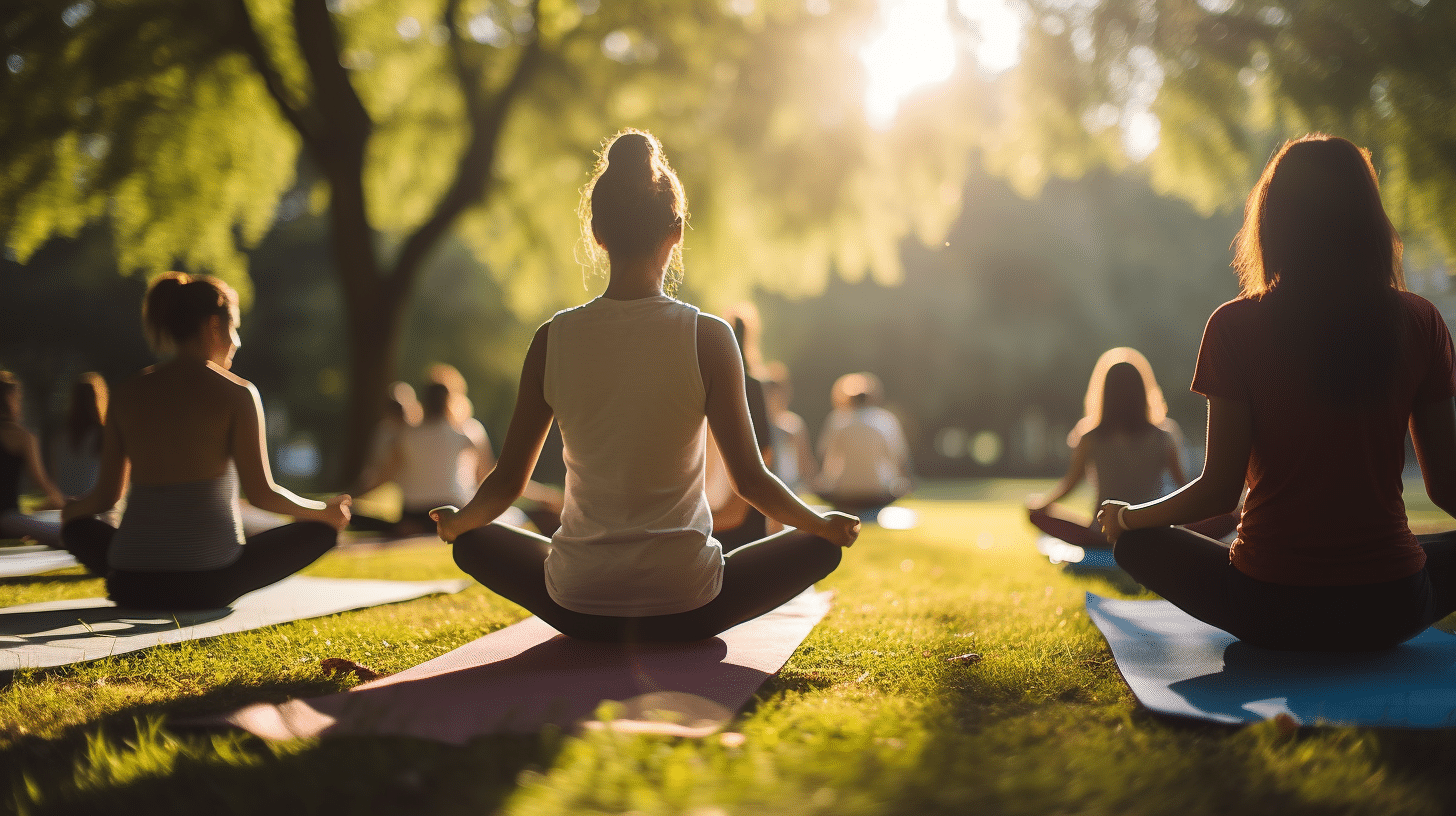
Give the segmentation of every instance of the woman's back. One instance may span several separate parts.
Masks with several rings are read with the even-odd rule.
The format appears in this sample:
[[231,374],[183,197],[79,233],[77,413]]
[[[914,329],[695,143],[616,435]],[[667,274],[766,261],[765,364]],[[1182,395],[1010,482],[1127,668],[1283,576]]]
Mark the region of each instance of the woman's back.
[[131,480],[138,485],[175,484],[215,478],[226,472],[232,457],[232,436],[241,402],[252,398],[247,382],[215,365],[177,360],[152,367],[117,389],[111,420],[116,422],[131,468]]
[[697,607],[716,594],[721,576],[721,550],[710,541],[711,515],[703,490],[705,451],[705,391],[696,355],[698,309],[665,296],[628,300],[599,299],[556,315],[549,328],[543,392],[561,430],[567,474],[561,525],[546,563],[548,585],[561,604],[583,612],[614,615],[670,614]]
[[1150,424],[1137,432],[1120,432],[1096,427],[1087,433],[1088,463],[1096,489],[1098,506],[1103,500],[1114,499],[1134,503],[1149,501],[1164,494],[1165,478],[1171,449],[1176,450],[1176,442],[1167,431]]
[[1239,569],[1258,579],[1279,583],[1356,583],[1400,578],[1419,568],[1423,556],[1407,525],[1402,495],[1405,437],[1414,403],[1449,394],[1452,364],[1451,344],[1440,314],[1427,300],[1401,291],[1398,333],[1402,343],[1387,387],[1336,406],[1320,391],[1314,376],[1299,373],[1306,367],[1297,349],[1283,341],[1274,297],[1235,300],[1222,306],[1210,319],[1193,388],[1211,397],[1226,397],[1249,402],[1253,420],[1253,437],[1248,469],[1249,492],[1232,558]]

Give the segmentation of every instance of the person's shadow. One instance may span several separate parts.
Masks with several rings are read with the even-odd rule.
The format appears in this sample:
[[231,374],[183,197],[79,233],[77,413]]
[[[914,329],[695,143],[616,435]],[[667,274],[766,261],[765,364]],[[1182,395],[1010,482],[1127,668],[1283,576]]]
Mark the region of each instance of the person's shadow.
[[233,613],[232,607],[174,612],[132,609],[107,605],[62,609],[10,612],[0,611],[0,650],[21,646],[42,646],[65,641],[98,637],[126,637],[168,631],[220,620]]
[[1196,708],[1247,721],[1264,719],[1286,711],[1304,725],[1320,721],[1408,727],[1456,726],[1456,637],[1429,629],[1412,640],[1388,650],[1367,652],[1300,652],[1265,649],[1235,640],[1224,649],[1222,671],[1171,683],[1169,687]]

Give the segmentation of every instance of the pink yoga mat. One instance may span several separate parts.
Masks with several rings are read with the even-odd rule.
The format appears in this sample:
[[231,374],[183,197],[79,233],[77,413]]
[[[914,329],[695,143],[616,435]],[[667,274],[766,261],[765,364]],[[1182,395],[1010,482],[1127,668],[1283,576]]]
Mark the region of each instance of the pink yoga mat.
[[[349,734],[407,736],[460,745],[488,733],[533,733],[549,723],[568,729],[603,724],[618,730],[704,737],[725,725],[769,676],[777,672],[828,609],[831,593],[816,593],[811,589],[770,613],[726,631],[716,638],[689,644],[601,644],[567,639],[535,616],[495,632],[406,671],[331,696],[246,707],[220,719],[269,740]],[[604,719],[598,715],[599,705],[614,700]]]

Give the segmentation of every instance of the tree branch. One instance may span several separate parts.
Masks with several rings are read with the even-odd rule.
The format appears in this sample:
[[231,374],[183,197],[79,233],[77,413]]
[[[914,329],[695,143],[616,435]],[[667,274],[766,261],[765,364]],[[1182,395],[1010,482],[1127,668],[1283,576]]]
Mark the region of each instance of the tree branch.
[[294,101],[285,82],[261,40],[245,0],[231,0],[238,23],[236,27],[236,41],[250,60],[285,119],[293,126],[312,153],[317,147],[321,128],[312,111]]
[[[322,163],[338,158],[355,158],[362,163],[363,148],[372,132],[373,124],[340,59],[339,36],[325,0],[293,0],[294,24],[301,52],[315,89],[315,105],[322,117],[325,153],[314,157]],[[344,150],[344,156],[328,155],[337,150]]]
[[510,108],[539,66],[544,52],[540,30],[540,0],[533,0],[529,12],[536,21],[536,31],[524,47],[509,79],[491,99],[482,98],[480,74],[471,68],[458,24],[459,0],[449,0],[445,10],[445,24],[450,32],[451,60],[465,104],[470,127],[470,137],[458,163],[455,178],[428,218],[404,243],[389,276],[393,287],[398,294],[407,289],[424,258],[464,210],[482,200],[487,191],[502,130]]

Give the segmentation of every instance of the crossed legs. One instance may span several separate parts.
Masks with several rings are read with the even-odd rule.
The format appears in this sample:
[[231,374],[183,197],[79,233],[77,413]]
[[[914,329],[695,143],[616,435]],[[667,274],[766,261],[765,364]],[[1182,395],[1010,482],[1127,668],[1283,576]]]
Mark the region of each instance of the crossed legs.
[[545,586],[544,563],[550,548],[550,540],[530,532],[502,524],[491,524],[460,535],[454,543],[454,558],[459,567],[491,590],[526,608],[566,635],[582,639],[604,641],[692,641],[711,637],[737,624],[771,611],[832,572],[840,563],[841,549],[824,539],[796,530],[788,530],[759,540],[726,554],[722,588],[718,596],[702,607],[677,614],[640,617],[603,616],[580,613],[562,607],[551,598]]

